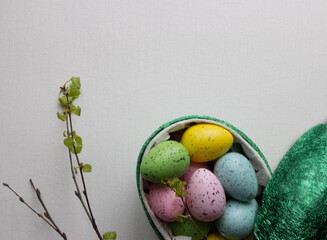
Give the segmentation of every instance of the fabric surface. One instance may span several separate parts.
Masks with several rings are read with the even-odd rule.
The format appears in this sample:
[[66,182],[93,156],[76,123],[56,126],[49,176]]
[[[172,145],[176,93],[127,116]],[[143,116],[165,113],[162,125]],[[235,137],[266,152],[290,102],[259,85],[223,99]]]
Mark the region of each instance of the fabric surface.
[[265,240],[269,239],[280,240],[298,240],[315,239],[320,240],[327,239],[327,124],[321,124],[312,128],[299,138],[282,159],[267,186],[263,195],[262,201],[262,205],[257,216],[255,227],[255,235],[258,240]]

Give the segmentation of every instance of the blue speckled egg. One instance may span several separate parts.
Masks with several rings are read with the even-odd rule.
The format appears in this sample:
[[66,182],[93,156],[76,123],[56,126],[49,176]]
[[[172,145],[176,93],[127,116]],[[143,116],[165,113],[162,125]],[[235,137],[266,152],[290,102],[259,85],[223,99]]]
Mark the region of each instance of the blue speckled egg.
[[225,210],[223,214],[215,223],[218,230],[226,239],[233,240],[239,240],[246,237],[251,233],[253,229],[257,211],[258,209],[258,205],[255,199],[248,202],[242,202],[235,200],[231,200],[227,202]]
[[214,172],[217,177],[220,181],[223,186],[226,193],[233,198],[242,201],[247,202],[255,198],[258,190],[258,184],[257,179],[254,168],[250,163],[246,157],[241,154],[233,152],[230,152],[218,159],[214,167]]

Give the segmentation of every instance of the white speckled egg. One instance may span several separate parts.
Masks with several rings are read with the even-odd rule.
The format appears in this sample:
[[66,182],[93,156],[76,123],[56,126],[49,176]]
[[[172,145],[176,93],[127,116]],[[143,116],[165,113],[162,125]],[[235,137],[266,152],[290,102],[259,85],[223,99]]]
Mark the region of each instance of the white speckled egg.
[[226,154],[220,158],[219,158],[214,167],[214,172],[217,177],[220,181],[224,188],[225,192],[233,198],[242,201],[246,202],[254,199],[257,193],[258,189],[258,184],[256,175],[253,167],[250,163],[246,157],[238,153],[232,152]]
[[194,172],[187,186],[187,205],[192,216],[201,221],[206,222],[214,221],[222,215],[225,208],[226,202],[226,198],[224,190],[220,182],[216,176],[210,171],[204,168],[200,168]]
[[150,187],[148,201],[151,208],[155,215],[162,220],[167,222],[171,222],[175,221],[179,213],[183,213],[185,209],[185,207],[180,197],[176,197],[176,193],[172,190],[166,187],[162,187],[158,184],[157,183],[153,183]]
[[258,209],[258,205],[255,199],[248,202],[242,202],[234,200],[227,201],[225,210],[223,214],[215,223],[218,230],[226,239],[233,240],[239,240],[248,236],[254,228],[254,224],[256,215]]

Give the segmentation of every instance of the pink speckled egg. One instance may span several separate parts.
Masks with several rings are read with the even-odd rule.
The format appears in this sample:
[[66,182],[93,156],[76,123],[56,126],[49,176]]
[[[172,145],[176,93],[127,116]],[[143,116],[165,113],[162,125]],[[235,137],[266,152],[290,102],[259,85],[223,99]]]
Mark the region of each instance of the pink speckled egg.
[[224,190],[220,182],[216,176],[210,171],[201,167],[200,169],[196,170],[191,177],[187,186],[187,205],[192,216],[201,221],[208,222],[213,221],[217,219],[223,214],[226,204],[226,198]]
[[186,182],[187,185],[191,177],[196,170],[200,168],[204,168],[210,170],[209,166],[205,163],[195,162],[192,162],[191,160],[190,165],[187,171],[181,178],[181,180]]
[[157,183],[153,183],[150,187],[149,192],[149,204],[152,210],[157,217],[162,220],[167,222],[171,222],[175,221],[179,213],[183,213],[185,208],[185,207],[180,197],[176,197],[174,191],[166,187],[162,187],[158,184]]

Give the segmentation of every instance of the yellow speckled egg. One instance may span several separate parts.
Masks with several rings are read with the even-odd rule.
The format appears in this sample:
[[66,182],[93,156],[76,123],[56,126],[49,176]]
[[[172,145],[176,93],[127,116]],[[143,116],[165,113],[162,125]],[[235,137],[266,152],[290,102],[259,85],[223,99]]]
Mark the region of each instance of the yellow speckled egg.
[[227,240],[225,238],[218,233],[212,233],[208,235],[207,240]]
[[207,162],[216,159],[224,154],[229,150],[233,143],[233,135],[229,131],[222,127],[216,125],[210,124],[198,124],[188,128],[184,133],[182,137],[181,142],[185,147],[188,151],[190,155],[191,161],[200,162]]

